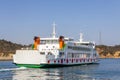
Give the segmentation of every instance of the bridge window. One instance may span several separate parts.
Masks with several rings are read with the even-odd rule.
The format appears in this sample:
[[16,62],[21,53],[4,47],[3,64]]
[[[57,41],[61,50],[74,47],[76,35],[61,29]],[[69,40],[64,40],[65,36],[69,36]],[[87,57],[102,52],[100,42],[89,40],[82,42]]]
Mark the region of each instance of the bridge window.
[[68,49],[77,50],[86,51],[90,51],[90,49],[88,48],[78,47],[74,46],[76,47],[72,46],[68,46]]
[[40,43],[41,44],[46,44],[46,41],[45,40],[41,40]]
[[60,52],[59,55],[59,57],[63,58],[65,56],[64,52]]

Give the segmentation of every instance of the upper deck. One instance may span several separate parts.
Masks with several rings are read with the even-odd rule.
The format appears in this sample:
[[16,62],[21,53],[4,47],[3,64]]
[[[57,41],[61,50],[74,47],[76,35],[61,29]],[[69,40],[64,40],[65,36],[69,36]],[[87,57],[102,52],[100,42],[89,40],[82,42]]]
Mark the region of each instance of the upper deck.
[[[59,38],[55,38],[57,37],[53,38],[41,38],[41,40],[40,44],[59,44]],[[64,41],[66,42],[71,41],[75,41],[73,39],[69,38],[65,38]]]
[[[56,50],[54,49],[58,50],[59,48],[59,39],[60,38],[56,37],[55,22],[53,25],[53,29],[52,36],[50,37],[44,38],[40,38],[40,45],[38,45],[38,49],[41,51],[46,51],[46,50],[50,51],[51,50]],[[83,35],[84,34],[80,33],[80,39],[77,41],[73,40],[75,39],[65,37],[64,39],[64,43],[70,46],[75,47],[73,46],[82,47],[91,48],[95,48],[95,43],[93,42],[87,42],[83,41]]]

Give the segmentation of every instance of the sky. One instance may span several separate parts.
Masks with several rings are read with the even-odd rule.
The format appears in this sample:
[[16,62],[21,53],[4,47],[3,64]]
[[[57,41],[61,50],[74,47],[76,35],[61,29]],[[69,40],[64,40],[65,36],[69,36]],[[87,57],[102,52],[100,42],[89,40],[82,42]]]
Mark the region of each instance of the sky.
[[[50,36],[52,32],[52,25],[55,20],[56,26],[56,30],[57,36],[63,35],[67,37],[73,38],[77,40],[79,39],[79,33],[83,33],[85,42],[86,41],[95,41],[97,45],[98,44],[113,45],[119,45],[120,43],[120,0],[0,0],[0,39],[4,39],[10,41],[21,44],[29,44],[33,43],[33,37],[35,36],[46,37],[50,37]],[[101,37],[100,35],[101,32]]]

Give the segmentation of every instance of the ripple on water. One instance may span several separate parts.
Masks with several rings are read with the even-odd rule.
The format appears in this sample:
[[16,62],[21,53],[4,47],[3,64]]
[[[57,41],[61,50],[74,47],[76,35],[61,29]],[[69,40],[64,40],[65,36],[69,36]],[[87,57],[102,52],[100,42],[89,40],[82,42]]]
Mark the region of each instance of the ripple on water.
[[56,68],[51,68],[41,69],[37,68],[39,69],[30,68],[24,69],[24,68],[22,69],[18,68],[13,64],[11,63],[13,62],[9,61],[0,62],[0,80],[120,80],[120,68],[119,70],[120,64],[120,59],[101,59],[100,64],[87,65],[77,66],[66,67]]

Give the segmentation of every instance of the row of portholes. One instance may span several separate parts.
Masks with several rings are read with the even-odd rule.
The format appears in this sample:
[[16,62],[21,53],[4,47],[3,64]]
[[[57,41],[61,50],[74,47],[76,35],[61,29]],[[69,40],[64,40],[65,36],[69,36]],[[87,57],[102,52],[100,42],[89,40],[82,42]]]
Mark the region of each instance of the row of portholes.
[[[64,63],[62,62],[67,63],[74,63],[87,62],[95,62],[97,60],[95,59],[61,59],[59,60],[54,60],[54,63]],[[48,60],[48,63],[53,62],[50,60]]]

